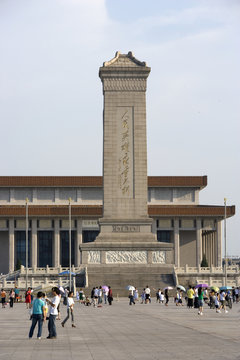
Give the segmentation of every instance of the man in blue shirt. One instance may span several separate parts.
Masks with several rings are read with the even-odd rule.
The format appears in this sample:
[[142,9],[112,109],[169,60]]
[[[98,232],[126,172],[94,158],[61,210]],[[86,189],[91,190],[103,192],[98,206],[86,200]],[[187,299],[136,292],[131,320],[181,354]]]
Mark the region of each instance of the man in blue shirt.
[[32,324],[29,333],[29,338],[32,338],[36,324],[38,323],[38,330],[37,339],[41,340],[42,328],[43,320],[45,321],[46,319],[44,315],[45,314],[44,310],[45,310],[44,304],[45,305],[44,301],[40,298],[42,298],[42,292],[38,292],[37,294],[37,298],[33,301],[32,308],[33,309],[32,314]]

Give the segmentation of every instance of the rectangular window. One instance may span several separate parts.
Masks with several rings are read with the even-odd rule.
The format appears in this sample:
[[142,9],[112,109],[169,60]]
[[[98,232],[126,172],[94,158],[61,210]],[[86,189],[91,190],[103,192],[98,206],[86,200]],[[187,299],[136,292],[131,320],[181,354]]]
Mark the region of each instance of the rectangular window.
[[53,237],[54,232],[52,231],[38,231],[38,252],[39,256],[38,261],[38,266],[41,267],[46,267],[47,264],[51,268],[52,266],[52,262],[53,242]]
[[160,242],[165,242],[170,243],[171,241],[171,231],[158,230],[157,233],[157,240]]
[[[17,231],[15,232],[16,250],[16,265],[20,266],[21,265],[26,266],[26,231]],[[29,230],[28,235],[28,267],[32,266],[31,265],[31,256],[30,258],[31,250],[31,233]]]
[[[65,231],[61,231],[60,234],[61,254],[61,265],[64,267],[69,267],[69,231],[67,230]],[[75,261],[75,247],[76,231],[71,231],[71,265],[74,265]]]

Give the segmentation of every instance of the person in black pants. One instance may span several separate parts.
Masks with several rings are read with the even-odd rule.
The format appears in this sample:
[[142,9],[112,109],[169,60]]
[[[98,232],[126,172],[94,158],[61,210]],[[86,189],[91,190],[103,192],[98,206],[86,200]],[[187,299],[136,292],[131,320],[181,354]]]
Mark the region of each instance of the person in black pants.
[[15,297],[15,293],[13,289],[11,289],[9,295],[9,304],[12,309],[13,307],[13,305]]

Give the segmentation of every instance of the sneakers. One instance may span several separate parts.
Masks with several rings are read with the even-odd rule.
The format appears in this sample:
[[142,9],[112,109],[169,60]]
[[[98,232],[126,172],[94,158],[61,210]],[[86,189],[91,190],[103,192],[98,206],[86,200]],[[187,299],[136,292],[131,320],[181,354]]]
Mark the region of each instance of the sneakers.
[[73,328],[77,328],[76,327],[73,323],[72,326]]
[[37,337],[38,340],[41,340],[41,337]]
[[64,327],[64,323],[63,322],[61,323],[62,327]]
[[227,309],[226,311],[225,309],[225,313],[228,313]]
[[49,335],[47,338],[48,339],[56,339],[56,337],[54,336],[50,337]]

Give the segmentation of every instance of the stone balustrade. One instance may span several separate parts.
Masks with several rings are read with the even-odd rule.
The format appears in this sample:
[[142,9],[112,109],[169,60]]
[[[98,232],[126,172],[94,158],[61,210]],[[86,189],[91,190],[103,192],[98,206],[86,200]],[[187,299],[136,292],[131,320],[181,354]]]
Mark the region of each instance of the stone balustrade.
[[[199,273],[203,274],[223,274],[225,270],[224,269],[223,267],[190,267],[187,265],[183,267],[175,267],[175,272],[178,274],[195,274]],[[239,274],[239,266],[237,265],[233,266],[231,266],[227,267],[227,274]]]

